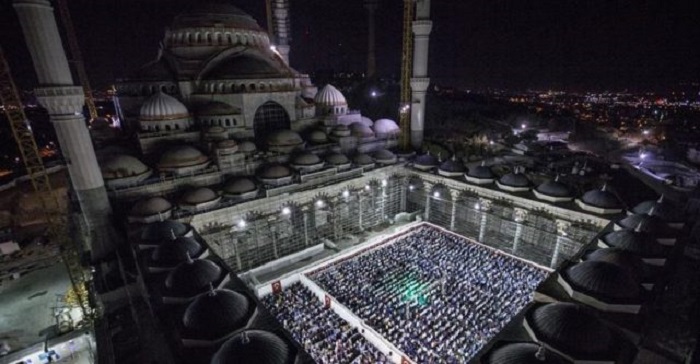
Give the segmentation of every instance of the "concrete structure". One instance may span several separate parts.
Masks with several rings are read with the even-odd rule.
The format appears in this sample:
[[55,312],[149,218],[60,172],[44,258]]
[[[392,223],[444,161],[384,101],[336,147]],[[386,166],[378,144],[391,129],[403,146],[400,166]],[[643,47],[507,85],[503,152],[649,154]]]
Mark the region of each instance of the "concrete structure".
[[412,25],[414,37],[413,76],[411,80],[412,95],[411,116],[411,142],[414,148],[418,148],[422,145],[425,119],[425,111],[426,93],[430,83],[430,79],[428,75],[429,36],[432,29],[432,22],[430,19],[430,0],[421,0],[416,3],[416,18]]
[[40,85],[35,91],[39,103],[46,108],[53,123],[62,152],[68,166],[73,188],[77,196],[90,237],[89,246],[93,259],[102,259],[114,250],[114,239],[110,236],[111,226],[110,218],[111,208],[90,136],[83,115],[84,95],[81,87],[74,84],[51,4],[46,0],[14,0],[13,4],[18,16]]

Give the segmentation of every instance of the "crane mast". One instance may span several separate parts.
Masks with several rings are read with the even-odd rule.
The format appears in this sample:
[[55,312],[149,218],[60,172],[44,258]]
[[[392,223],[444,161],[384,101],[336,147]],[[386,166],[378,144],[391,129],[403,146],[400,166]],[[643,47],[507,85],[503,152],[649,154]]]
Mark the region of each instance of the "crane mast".
[[4,112],[8,120],[15,140],[18,146],[22,160],[26,169],[34,190],[40,195],[48,223],[47,234],[50,240],[58,243],[62,259],[67,269],[70,281],[78,303],[82,311],[84,322],[90,322],[93,317],[93,311],[87,296],[87,275],[81,263],[79,245],[69,237],[67,216],[59,212],[60,204],[59,199],[52,187],[32,132],[29,125],[7,61],[0,47],[0,101],[4,107]]
[[412,28],[412,23],[414,16],[414,4],[415,0],[404,0],[403,19],[403,39],[401,65],[401,87],[399,117],[399,123],[401,131],[399,141],[400,148],[405,151],[411,150],[411,133],[411,86],[413,49]]
[[83,60],[70,13],[67,2],[67,0],[57,0],[57,3],[61,19],[63,23],[70,52],[77,75],[81,83],[85,97],[85,104],[88,110],[89,116],[91,121],[97,118],[98,116],[95,105],[92,91],[87,74],[85,69]]

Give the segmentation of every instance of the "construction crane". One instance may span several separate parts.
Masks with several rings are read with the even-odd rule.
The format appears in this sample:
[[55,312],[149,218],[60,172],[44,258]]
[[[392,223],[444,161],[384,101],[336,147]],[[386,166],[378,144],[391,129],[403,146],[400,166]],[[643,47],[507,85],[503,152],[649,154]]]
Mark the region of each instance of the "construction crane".
[[0,100],[4,108],[4,112],[10,124],[13,135],[20,151],[21,157],[34,190],[39,194],[43,204],[47,225],[47,235],[50,241],[58,243],[61,257],[67,269],[75,299],[82,310],[83,322],[90,323],[94,317],[94,311],[91,307],[87,293],[88,276],[81,262],[79,243],[70,238],[68,228],[68,219],[66,215],[60,212],[60,202],[58,196],[53,189],[23,108],[18,92],[11,74],[9,65],[0,47]]
[[84,65],[83,60],[70,13],[67,2],[67,0],[57,0],[57,3],[61,19],[65,30],[70,53],[72,57],[71,61],[74,65],[76,73],[83,89],[85,97],[85,104],[89,113],[90,121],[95,120],[98,116],[94,101],[92,90],[89,81]]
[[412,24],[414,16],[415,0],[404,0],[403,19],[403,39],[401,63],[401,87],[399,117],[400,132],[399,144],[402,151],[409,151],[411,148],[411,105],[412,101],[411,97],[411,86],[413,50]]

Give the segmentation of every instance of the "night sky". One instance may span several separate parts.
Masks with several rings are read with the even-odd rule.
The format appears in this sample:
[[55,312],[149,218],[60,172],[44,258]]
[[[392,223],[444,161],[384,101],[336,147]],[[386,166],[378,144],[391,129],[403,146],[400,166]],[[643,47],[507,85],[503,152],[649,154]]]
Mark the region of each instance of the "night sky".
[[[434,81],[445,85],[480,89],[484,88],[590,90],[664,90],[684,81],[700,81],[700,0],[593,0],[581,1],[543,0],[533,1],[511,0],[432,0],[434,26],[431,37],[430,73]],[[91,82],[98,87],[107,85],[154,58],[165,27],[170,24],[174,16],[196,2],[179,0],[69,0]],[[298,70],[309,73],[315,70],[364,71],[366,66],[366,13],[360,0],[291,0],[293,33],[291,63]],[[377,15],[377,58],[380,75],[391,76],[399,74],[402,0],[383,0]],[[35,82],[30,61],[15,14],[7,0],[0,2],[0,25],[2,44],[10,60],[17,82],[23,87],[33,87]],[[253,15],[264,29],[266,18],[263,0],[233,0],[234,4]]]

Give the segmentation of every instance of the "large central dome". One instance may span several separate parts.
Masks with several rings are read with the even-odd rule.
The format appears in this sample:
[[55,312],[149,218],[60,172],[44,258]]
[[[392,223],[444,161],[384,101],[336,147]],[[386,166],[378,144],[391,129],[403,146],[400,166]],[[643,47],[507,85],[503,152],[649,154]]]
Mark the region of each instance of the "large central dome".
[[222,27],[244,29],[259,31],[262,30],[253,17],[227,1],[208,1],[199,3],[177,16],[176,16],[171,29],[213,27]]

